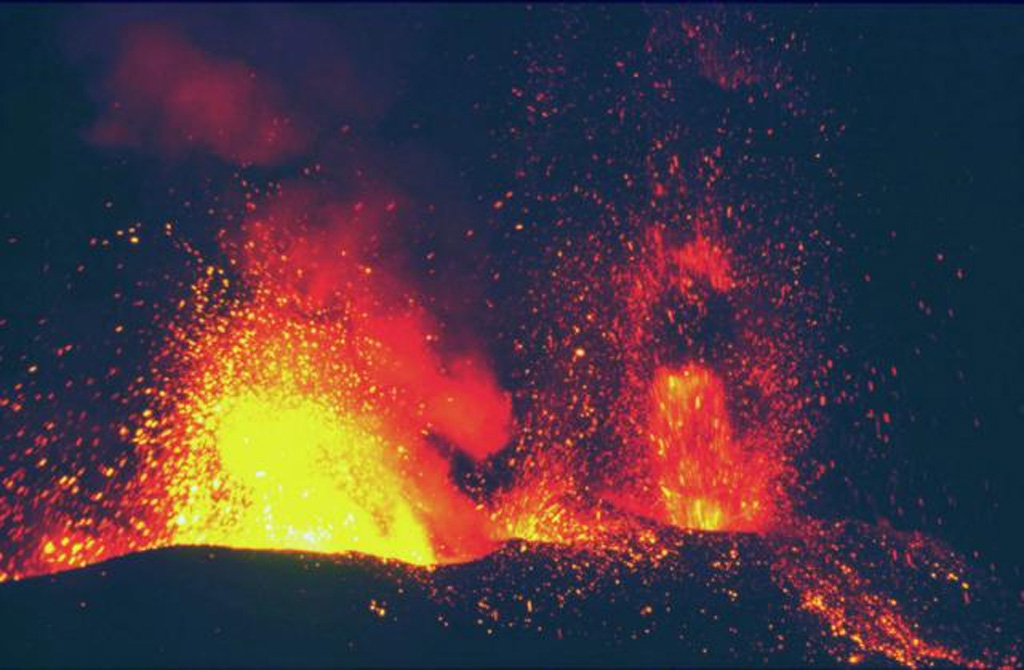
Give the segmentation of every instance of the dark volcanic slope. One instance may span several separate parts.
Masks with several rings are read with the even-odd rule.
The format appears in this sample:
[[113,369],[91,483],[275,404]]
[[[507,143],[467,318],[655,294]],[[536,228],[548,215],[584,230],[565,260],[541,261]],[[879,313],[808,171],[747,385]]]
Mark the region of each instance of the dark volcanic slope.
[[[771,576],[774,549],[762,539],[744,536],[694,534],[682,538],[685,547],[656,568],[640,568],[550,548],[512,545],[484,560],[429,572],[361,557],[321,557],[201,548],[175,548],[126,557],[83,570],[0,586],[0,665],[100,666],[131,665],[187,666],[430,665],[623,665],[764,664],[797,665],[834,663],[835,640],[825,633],[822,621],[800,609]],[[867,657],[874,665],[886,659]]]

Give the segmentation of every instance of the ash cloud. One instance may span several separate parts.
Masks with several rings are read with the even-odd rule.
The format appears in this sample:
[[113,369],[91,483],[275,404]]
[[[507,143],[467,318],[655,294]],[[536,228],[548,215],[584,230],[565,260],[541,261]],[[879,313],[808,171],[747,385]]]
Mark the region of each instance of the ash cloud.
[[295,156],[309,148],[309,133],[294,121],[277,87],[263,79],[243,61],[215,57],[198,48],[179,32],[157,24],[141,24],[123,30],[115,66],[103,85],[110,101],[88,135],[99,146],[143,148],[174,157],[190,150],[207,151],[224,160],[243,165],[271,165]]
[[[416,20],[387,25],[393,10],[372,14],[357,9],[321,23],[312,8],[261,7],[241,13],[208,7],[201,10],[134,7],[122,15],[98,10],[87,15],[88,31],[100,43],[71,39],[70,51],[90,71],[99,112],[85,137],[103,151],[134,150],[190,174],[210,166],[209,157],[244,175],[277,174],[283,179],[246,203],[253,209],[222,226],[254,283],[276,282],[276,289],[301,296],[317,310],[344,302],[355,334],[378,342],[382,350],[368,374],[374,382],[401,389],[408,402],[397,410],[478,460],[506,446],[512,430],[511,402],[492,369],[475,313],[481,281],[470,279],[482,266],[460,262],[458,250],[428,277],[416,272],[416,256],[426,248],[448,250],[467,246],[464,230],[475,226],[468,191],[437,147],[413,138],[388,136],[406,77],[399,63],[410,58],[409,36],[426,28]],[[238,187],[225,180],[223,201],[238,200]],[[390,42],[388,49],[367,41],[367,33]],[[242,190],[250,192],[254,178],[245,177]]]

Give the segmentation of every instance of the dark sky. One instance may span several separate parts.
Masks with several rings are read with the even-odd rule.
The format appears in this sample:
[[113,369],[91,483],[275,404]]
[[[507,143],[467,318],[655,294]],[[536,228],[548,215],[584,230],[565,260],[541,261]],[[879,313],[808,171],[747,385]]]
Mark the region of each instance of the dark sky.
[[[893,8],[868,6],[823,9],[821,28],[835,53],[837,69],[820,77],[822,95],[848,113],[850,131],[842,151],[847,181],[837,210],[855,239],[849,244],[850,302],[846,308],[856,356],[892,361],[899,369],[899,424],[893,449],[906,457],[894,487],[905,500],[924,497],[933,524],[937,513],[946,518],[942,535],[955,539],[961,548],[984,548],[988,556],[1001,558],[1004,567],[1021,565],[1024,547],[1013,528],[1024,509],[1020,480],[1024,431],[1024,362],[1020,345],[1024,322],[1024,299],[1018,259],[1024,251],[1021,184],[1024,179],[1024,13],[1014,7],[971,8],[954,6]],[[955,498],[955,506],[947,513],[947,493]],[[869,273],[870,283],[855,280]]]
[[[980,550],[1019,589],[1024,546],[1017,531],[1024,509],[1020,480],[1024,459],[1024,369],[1020,341],[1024,326],[1022,184],[1024,177],[1024,11],[1010,6],[986,8],[866,5],[793,10],[763,6],[757,10],[782,22],[794,19],[809,36],[809,53],[800,64],[814,75],[809,94],[848,127],[835,149],[841,184],[834,194],[835,216],[844,236],[838,264],[851,365],[867,380],[871,365],[900,372],[878,392],[895,416],[889,444],[862,448],[870,431],[856,425],[864,404],[832,415],[816,449],[831,456],[854,485],[823,494],[828,515],[890,519],[896,526],[927,529],[965,551]],[[111,268],[65,288],[90,239],[139,220],[196,220],[181,204],[190,192],[207,199],[217,188],[190,178],[195,162],[166,166],[146,156],[96,147],[84,138],[97,113],[104,46],[121,19],[108,9],[19,5],[0,8],[0,142],[1,318],[0,381],[10,383],[40,343],[85,339],[111,319],[128,318],[108,297],[123,281]],[[175,18],[228,54],[249,48],[248,59],[282,77],[304,61],[342,50],[352,63],[359,104],[343,108],[354,126],[373,123],[378,170],[418,197],[436,200],[453,221],[483,216],[502,181],[501,164],[490,160],[491,129],[502,120],[499,99],[516,79],[520,61],[510,55],[531,33],[519,7],[313,8],[288,10],[266,5],[259,10],[176,8]],[[619,6],[623,35],[642,24],[642,16]],[[210,180],[231,178],[229,167],[202,165]],[[455,69],[471,53],[478,54],[478,69]],[[150,18],[162,10],[125,7],[127,13]],[[301,102],[314,112],[329,103],[314,97]],[[478,115],[454,114],[477,101],[483,105]],[[92,342],[99,358],[109,343],[100,337]],[[171,262],[149,251],[154,265]],[[313,24],[321,37],[304,33]],[[216,36],[226,22],[234,29]]]

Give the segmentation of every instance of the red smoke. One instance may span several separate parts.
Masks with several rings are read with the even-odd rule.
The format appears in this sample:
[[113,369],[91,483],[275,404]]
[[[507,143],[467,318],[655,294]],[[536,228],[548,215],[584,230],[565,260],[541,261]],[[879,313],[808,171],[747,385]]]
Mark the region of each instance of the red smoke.
[[91,139],[101,145],[143,147],[174,155],[196,147],[228,161],[241,164],[269,165],[299,154],[306,148],[308,137],[302,129],[296,127],[286,111],[279,92],[240,61],[217,58],[196,48],[183,37],[165,27],[144,25],[131,27],[123,35],[115,66],[106,83],[111,104],[89,133]]
[[400,416],[400,423],[435,434],[476,459],[482,459],[508,444],[512,422],[510,397],[501,388],[482,353],[449,347],[444,338],[444,326],[425,306],[417,291],[399,275],[393,255],[381,248],[396,210],[393,202],[342,204],[325,198],[310,188],[288,186],[264,209],[254,212],[244,227],[241,258],[244,273],[277,295],[297,296],[306,311],[343,314],[354,341],[370,343],[360,359],[367,386],[397,389],[391,411]]

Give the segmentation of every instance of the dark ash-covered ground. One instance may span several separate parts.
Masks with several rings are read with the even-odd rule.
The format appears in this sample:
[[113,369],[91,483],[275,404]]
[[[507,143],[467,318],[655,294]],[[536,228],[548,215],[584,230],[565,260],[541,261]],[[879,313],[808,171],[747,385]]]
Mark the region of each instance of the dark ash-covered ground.
[[[849,641],[834,638],[823,621],[800,607],[795,590],[782,588],[772,566],[784,543],[740,534],[681,534],[678,549],[655,566],[548,547],[512,544],[483,560],[429,571],[359,556],[334,557],[203,548],[173,548],[128,556],[80,570],[0,586],[0,667],[129,666],[543,666],[831,665],[857,651]],[[891,664],[884,656],[863,655],[858,662],[874,666]],[[955,620],[932,626],[963,639]],[[897,596],[923,598],[916,583]],[[973,606],[971,617],[992,613],[984,602]]]

